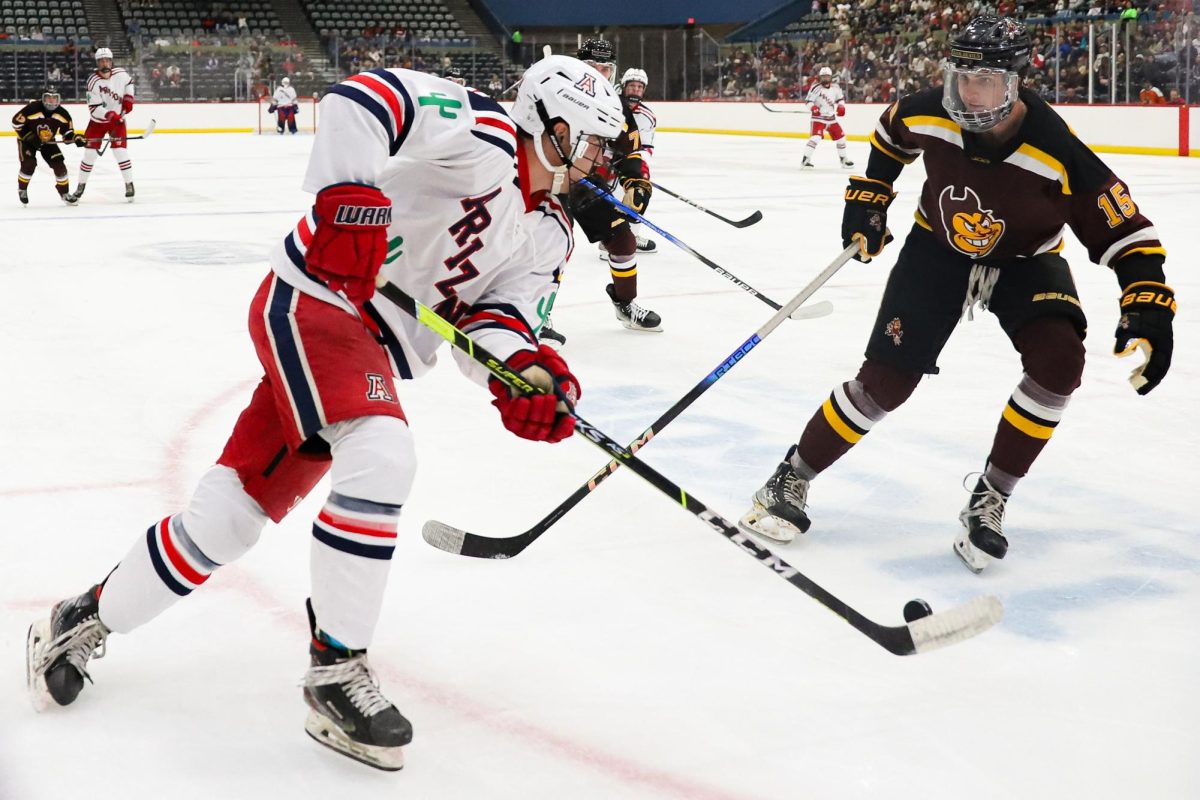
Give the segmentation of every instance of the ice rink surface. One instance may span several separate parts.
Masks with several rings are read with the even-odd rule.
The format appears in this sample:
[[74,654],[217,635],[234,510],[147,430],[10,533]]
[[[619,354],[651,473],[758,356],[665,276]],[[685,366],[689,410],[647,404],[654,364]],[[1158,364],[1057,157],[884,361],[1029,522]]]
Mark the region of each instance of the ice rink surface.
[[[554,447],[519,441],[504,431],[485,391],[464,380],[447,354],[428,378],[400,387],[421,457],[372,657],[386,693],[416,726],[402,773],[380,773],[315,745],[302,732],[310,523],[326,492],[323,486],[201,590],[131,636],[114,636],[77,704],[35,715],[24,693],[25,628],[57,600],[100,581],[148,525],[185,504],[195,480],[215,459],[260,373],[246,330],[247,306],[266,269],[265,255],[311,201],[299,188],[311,137],[161,135],[130,145],[139,197],[126,205],[113,158],[103,157],[78,208],[62,207],[43,164],[24,209],[11,192],[0,199],[0,361],[4,464],[0,481],[0,798],[7,800],[190,798],[647,798],[1200,798],[1200,624],[1198,359],[1196,214],[1200,159],[1106,156],[1161,233],[1180,303],[1174,367],[1160,389],[1139,398],[1125,381],[1132,364],[1111,357],[1119,287],[1072,237],[1066,247],[1091,324],[1085,380],[1048,448],[1008,505],[1008,559],[975,577],[951,554],[966,474],[981,469],[1001,411],[1022,369],[991,314],[961,325],[940,360],[942,372],[813,485],[810,533],[779,552],[812,578],[881,624],[900,624],[904,601],[920,596],[940,610],[988,592],[1005,602],[1003,623],[978,638],[925,656],[893,657],[625,470],[616,475],[515,560],[482,562],[432,550],[419,535],[428,518],[503,537],[527,529],[607,461],[580,437]],[[835,384],[854,377],[896,244],[869,266],[852,262],[816,297],[836,304],[831,317],[786,323],[642,451],[648,462],[733,520]],[[639,334],[619,328],[603,290],[608,271],[581,236],[553,317],[585,391],[580,411],[615,438],[628,442],[769,318],[773,311],[660,238],[660,253],[641,262],[641,302],[664,316],[664,334]],[[659,183],[735,218],[761,208],[764,221],[740,231],[659,194],[649,217],[782,304],[837,254],[845,177],[828,142],[817,151],[818,170],[800,173],[801,141],[661,134],[654,172]],[[910,226],[923,171],[915,164],[902,176],[890,226],[902,238]]]

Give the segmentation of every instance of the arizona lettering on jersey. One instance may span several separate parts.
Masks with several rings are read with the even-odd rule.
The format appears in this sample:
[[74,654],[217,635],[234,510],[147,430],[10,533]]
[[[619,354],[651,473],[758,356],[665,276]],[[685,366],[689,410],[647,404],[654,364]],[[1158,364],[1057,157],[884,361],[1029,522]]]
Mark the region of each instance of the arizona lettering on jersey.
[[122,68],[114,66],[109,77],[105,78],[94,72],[89,78],[87,88],[87,103],[92,121],[102,122],[109,112],[121,113],[123,97],[134,97],[134,86],[132,77]]
[[[387,255],[380,274],[472,334],[477,342],[503,360],[518,350],[537,347],[532,331],[571,247],[569,223],[553,198],[527,198],[518,179],[518,139],[515,125],[496,101],[435,76],[401,69],[378,69],[358,74],[333,87],[321,101],[322,126],[315,140],[303,189],[315,193],[332,184],[352,182],[377,186],[392,202]],[[364,306],[401,378],[414,378],[431,368],[443,340],[378,295]],[[311,210],[271,253],[272,270],[284,281],[305,293],[358,315],[354,306],[307,273],[304,256],[317,223]],[[473,361],[456,355],[460,369],[482,383],[488,374]]]
[[1033,93],[1022,89],[1019,96],[1027,106],[1027,118],[1014,138],[997,149],[988,147],[979,136],[962,130],[942,108],[940,87],[910,95],[891,105],[880,118],[870,139],[875,150],[904,165],[923,155],[927,175],[916,214],[917,224],[933,232],[945,247],[976,259],[1024,257],[1062,250],[1067,225],[1086,247],[1093,262],[1109,267],[1130,254],[1148,255],[1161,262],[1166,255],[1152,223],[1140,212],[1127,187],[1068,127],[1055,111]]
[[842,88],[835,83],[827,87],[817,82],[810,90],[805,100],[813,110],[812,115],[813,119],[828,122],[835,122],[837,107],[845,105],[845,98]]

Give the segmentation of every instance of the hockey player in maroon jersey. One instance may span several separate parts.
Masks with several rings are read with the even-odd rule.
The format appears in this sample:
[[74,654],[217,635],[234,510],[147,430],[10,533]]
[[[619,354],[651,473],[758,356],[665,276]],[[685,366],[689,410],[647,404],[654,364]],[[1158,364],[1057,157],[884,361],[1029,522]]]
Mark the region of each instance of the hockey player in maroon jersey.
[[1077,138],[1058,115],[1034,93],[1019,87],[1032,50],[1029,34],[1019,22],[988,15],[975,18],[952,43],[943,86],[910,95],[889,107],[876,125],[866,177],[852,177],[846,191],[842,233],[844,244],[859,241],[861,262],[879,254],[889,239],[886,212],[894,196],[892,185],[904,166],[923,154],[927,174],[912,227],[889,278],[866,348],[866,359],[855,378],[835,388],[767,483],[753,496],[753,507],[741,520],[744,529],[786,542],[809,528],[806,501],[810,483],[910,396],[924,374],[937,374],[937,358],[961,316],[971,319],[975,304],[994,313],[1019,354],[1025,372],[1004,407],[988,458],[959,517],[963,526],[954,544],[955,553],[976,573],[1007,553],[1003,519],[1007,500],[1054,432],[1083,373],[1086,322],[1068,264],[1060,254],[1067,226],[1086,247],[1091,260],[1112,270],[1121,289],[1115,353],[1122,356],[1140,350],[1146,358],[1129,379],[1139,395],[1151,392],[1165,376],[1172,360],[1175,300],[1164,274],[1165,251],[1152,224],[1139,210],[1127,185]]
[[18,138],[20,166],[18,177],[18,196],[22,204],[28,204],[28,186],[37,167],[38,152],[55,174],[57,190],[62,201],[70,203],[68,185],[69,180],[63,154],[56,142],[59,138],[65,143],[72,143],[75,137],[71,116],[61,104],[60,94],[55,89],[47,89],[38,100],[27,105],[17,112],[12,119],[13,128]]

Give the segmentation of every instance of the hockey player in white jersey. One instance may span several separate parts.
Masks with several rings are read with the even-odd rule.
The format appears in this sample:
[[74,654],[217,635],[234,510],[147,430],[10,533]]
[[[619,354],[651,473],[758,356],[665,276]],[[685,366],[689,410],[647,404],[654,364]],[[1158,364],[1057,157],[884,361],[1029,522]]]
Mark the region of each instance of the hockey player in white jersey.
[[277,131],[280,135],[284,134],[285,124],[292,135],[297,133],[296,115],[298,111],[297,94],[288,77],[282,77],[279,86],[274,93],[271,105],[268,108],[268,113],[275,113],[277,117]]
[[75,145],[85,148],[81,161],[76,190],[67,196],[69,202],[76,203],[84,193],[90,175],[103,147],[110,145],[125,184],[125,197],[132,203],[135,194],[131,161],[126,146],[127,131],[124,117],[134,108],[134,79],[122,68],[113,66],[113,53],[108,47],[101,47],[95,51],[96,69],[88,79],[86,97],[90,114],[85,136],[75,138]]
[[[28,631],[28,674],[35,703],[69,705],[83,688],[89,662],[112,632],[127,633],[153,619],[254,545],[268,520],[278,521],[329,472],[332,489],[311,528],[310,667],[303,681],[308,733],[322,744],[380,769],[399,770],[413,728],[382,692],[366,657],[380,613],[402,505],[407,501],[415,470],[414,443],[397,391],[401,379],[416,378],[432,366],[442,339],[374,293],[379,274],[449,319],[532,383],[548,390],[556,384],[573,403],[580,385],[560,356],[535,341],[538,313],[571,247],[569,223],[556,196],[592,169],[622,125],[621,105],[613,87],[576,59],[556,55],[527,70],[509,117],[496,101],[434,76],[402,69],[371,69],[335,85],[321,101],[322,127],[315,140],[303,187],[316,195],[314,205],[271,254],[271,269],[251,304],[250,333],[265,373],[216,464],[201,479],[186,509],[150,524],[107,578],[82,594],[59,603]],[[458,359],[463,371],[490,390],[505,428],[526,439],[557,443],[573,433],[572,408],[552,394],[517,397],[470,359]],[[522,466],[528,480],[536,480],[536,464]]]
[[836,146],[841,165],[848,169],[855,165],[847,156],[845,134],[837,118],[845,115],[846,107],[844,94],[840,86],[834,83],[832,70],[827,66],[819,68],[818,81],[809,91],[806,100],[810,107],[812,120],[811,134],[806,146],[801,166],[805,168],[814,168],[812,158],[827,129]]

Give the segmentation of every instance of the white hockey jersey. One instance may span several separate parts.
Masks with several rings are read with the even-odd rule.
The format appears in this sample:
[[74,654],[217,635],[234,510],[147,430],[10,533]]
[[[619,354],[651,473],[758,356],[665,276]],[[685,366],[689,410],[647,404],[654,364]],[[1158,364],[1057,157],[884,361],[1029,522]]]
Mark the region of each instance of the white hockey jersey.
[[98,72],[93,72],[88,81],[86,95],[86,99],[92,121],[103,121],[109,112],[122,113],[122,101],[125,96],[134,97],[134,88],[133,79],[123,68],[113,67],[108,78],[101,77]]
[[[434,76],[409,70],[381,68],[357,74],[331,88],[320,102],[322,124],[314,142],[303,188],[313,194],[332,184],[350,182],[376,185],[392,202],[392,222],[388,229],[388,253],[380,274],[467,332],[483,347],[504,360],[518,350],[537,349],[534,332],[543,319],[560,270],[572,251],[571,221],[555,199],[547,195],[528,197],[520,186],[516,127],[496,100]],[[377,294],[366,306],[366,312],[378,326],[399,378],[415,378],[433,366],[442,339]],[[271,253],[271,268],[281,279],[305,293],[358,315],[356,308],[306,271],[304,256],[316,225],[312,209]],[[488,376],[483,367],[455,352],[463,372],[483,384]]]
[[277,106],[288,106],[296,104],[297,92],[292,86],[280,86],[275,91],[273,97],[273,103]]
[[810,90],[805,101],[812,107],[812,118],[824,122],[831,122],[835,120],[837,108],[845,105],[845,96],[840,86],[834,83],[827,87],[818,82]]
[[633,142],[635,151],[641,151],[644,159],[648,165],[654,150],[654,141],[657,123],[655,115],[644,103],[639,102],[632,112],[633,119],[636,123],[637,133],[637,139]]

